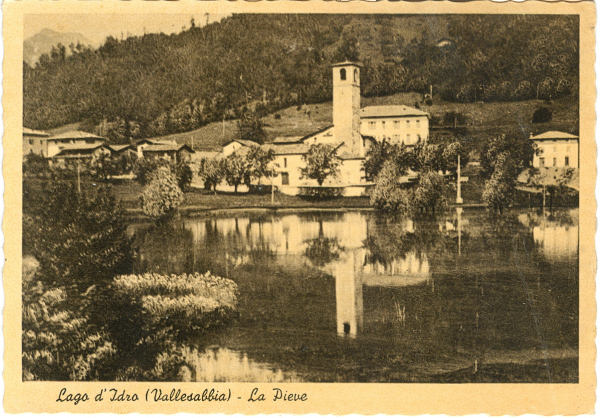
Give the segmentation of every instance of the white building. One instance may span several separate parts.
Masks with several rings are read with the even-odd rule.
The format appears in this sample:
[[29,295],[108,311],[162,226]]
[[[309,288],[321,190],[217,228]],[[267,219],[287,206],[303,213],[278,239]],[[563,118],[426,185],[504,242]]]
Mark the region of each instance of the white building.
[[429,115],[421,110],[402,105],[395,105],[391,106],[369,106],[362,109],[360,113],[361,127],[360,132],[364,135],[373,137],[378,141],[386,140],[391,143],[399,144],[412,145],[416,144],[420,140],[427,141],[429,133]]
[[47,137],[43,139],[42,150],[42,155],[48,158],[52,158],[64,149],[73,149],[78,147],[87,148],[93,148],[105,144],[105,138],[86,132],[75,130]]
[[568,133],[556,131],[549,131],[529,138],[534,141],[538,151],[533,155],[533,168],[554,167],[579,168],[579,137]]

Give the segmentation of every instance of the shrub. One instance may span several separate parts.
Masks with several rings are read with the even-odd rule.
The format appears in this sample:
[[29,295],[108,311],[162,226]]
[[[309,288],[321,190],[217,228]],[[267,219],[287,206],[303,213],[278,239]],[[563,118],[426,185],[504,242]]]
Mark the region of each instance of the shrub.
[[553,113],[551,109],[547,107],[538,107],[534,112],[532,118],[532,123],[542,123],[551,122]]
[[302,156],[305,166],[301,168],[301,172],[302,178],[315,179],[320,187],[326,178],[331,177],[336,177],[339,172],[340,160],[337,156],[337,150],[333,146],[325,144],[312,144],[309,148],[308,152]]
[[165,167],[159,167],[150,177],[150,183],[144,189],[140,197],[141,201],[142,210],[145,215],[153,218],[162,219],[171,217],[183,201],[183,194],[178,185],[175,177],[169,168]]
[[182,161],[177,164],[175,168],[177,180],[178,185],[183,192],[188,188],[191,183],[193,177],[193,173],[191,167],[185,162]]
[[102,332],[94,331],[87,318],[76,313],[72,308],[72,304],[65,291],[59,288],[48,288],[41,282],[34,279],[33,275],[23,274],[22,345],[22,380],[82,380],[99,378],[98,372],[102,363],[110,360],[115,353],[113,346]]
[[141,158],[136,160],[133,166],[134,173],[139,184],[145,186],[150,182],[152,174],[160,167],[171,167],[171,161],[167,159],[161,158]]
[[443,176],[433,171],[425,171],[420,174],[418,182],[414,191],[414,199],[411,206],[413,212],[418,211],[433,214],[446,206],[446,202],[444,196],[443,191],[445,187],[445,181]]
[[343,189],[339,187],[302,187],[300,189],[299,196],[308,199],[329,199],[338,197],[342,196]]
[[128,350],[157,338],[173,340],[207,332],[217,328],[232,319],[237,307],[237,285],[231,280],[216,276],[207,271],[204,275],[198,273],[167,276],[153,273],[138,275],[127,275],[116,277],[113,282],[114,298],[112,303],[115,314],[108,325],[120,349]]
[[49,167],[48,160],[42,156],[34,153],[30,153],[24,157],[22,169],[24,177],[48,177],[50,173],[49,172]]

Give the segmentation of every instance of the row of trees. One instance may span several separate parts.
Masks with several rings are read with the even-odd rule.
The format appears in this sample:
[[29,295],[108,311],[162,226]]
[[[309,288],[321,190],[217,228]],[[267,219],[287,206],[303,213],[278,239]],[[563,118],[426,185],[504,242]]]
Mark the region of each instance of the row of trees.
[[[468,160],[468,153],[459,141],[454,141],[434,138],[429,142],[421,142],[413,147],[401,146],[384,141],[376,144],[368,151],[365,167],[367,179],[375,180],[375,186],[370,195],[371,204],[378,209],[386,211],[413,215],[421,213],[433,214],[446,206],[446,194],[456,176],[457,158],[460,155],[465,164]],[[402,177],[405,181],[401,182]]]
[[[465,102],[498,100],[549,99],[578,93],[578,21],[576,16],[543,15],[413,16],[353,15],[267,15],[248,14],[232,16],[205,27],[192,27],[175,35],[151,34],[119,40],[109,37],[100,48],[74,47],[70,56],[60,46],[48,55],[43,55],[35,67],[24,63],[24,126],[43,129],[74,122],[86,121],[86,129],[96,129],[114,142],[126,142],[129,138],[147,137],[191,130],[211,122],[237,118],[248,119],[250,128],[258,117],[292,105],[323,102],[331,99],[331,63],[347,59],[360,59],[364,65],[361,82],[363,96],[378,96],[407,91],[426,93],[432,85],[435,93],[448,100]],[[441,47],[437,44],[440,32],[451,39],[450,45]],[[260,130],[252,129],[252,134],[260,141]],[[406,28],[423,27],[422,33]]]

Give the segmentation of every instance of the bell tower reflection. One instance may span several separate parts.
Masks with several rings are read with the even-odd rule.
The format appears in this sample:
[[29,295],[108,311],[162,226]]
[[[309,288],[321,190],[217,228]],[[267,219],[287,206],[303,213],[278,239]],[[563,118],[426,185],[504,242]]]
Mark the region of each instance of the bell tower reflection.
[[355,249],[347,252],[336,262],[333,271],[335,277],[336,289],[336,301],[337,335],[355,338],[363,326],[363,301],[362,280],[360,274],[360,262],[359,249]]

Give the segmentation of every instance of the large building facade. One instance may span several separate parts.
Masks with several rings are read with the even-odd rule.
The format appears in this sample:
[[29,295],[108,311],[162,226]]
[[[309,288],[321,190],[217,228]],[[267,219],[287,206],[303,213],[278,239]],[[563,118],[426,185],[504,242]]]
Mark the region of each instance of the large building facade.
[[393,105],[391,106],[368,106],[360,110],[360,116],[361,126],[360,131],[363,135],[372,137],[380,142],[384,140],[394,144],[403,145],[413,145],[420,141],[427,141],[429,134],[429,115],[421,110],[402,105]]
[[534,168],[554,167],[563,168],[579,168],[579,137],[568,133],[556,131],[549,131],[538,135],[529,137],[536,146],[537,151],[534,155],[532,164]]

